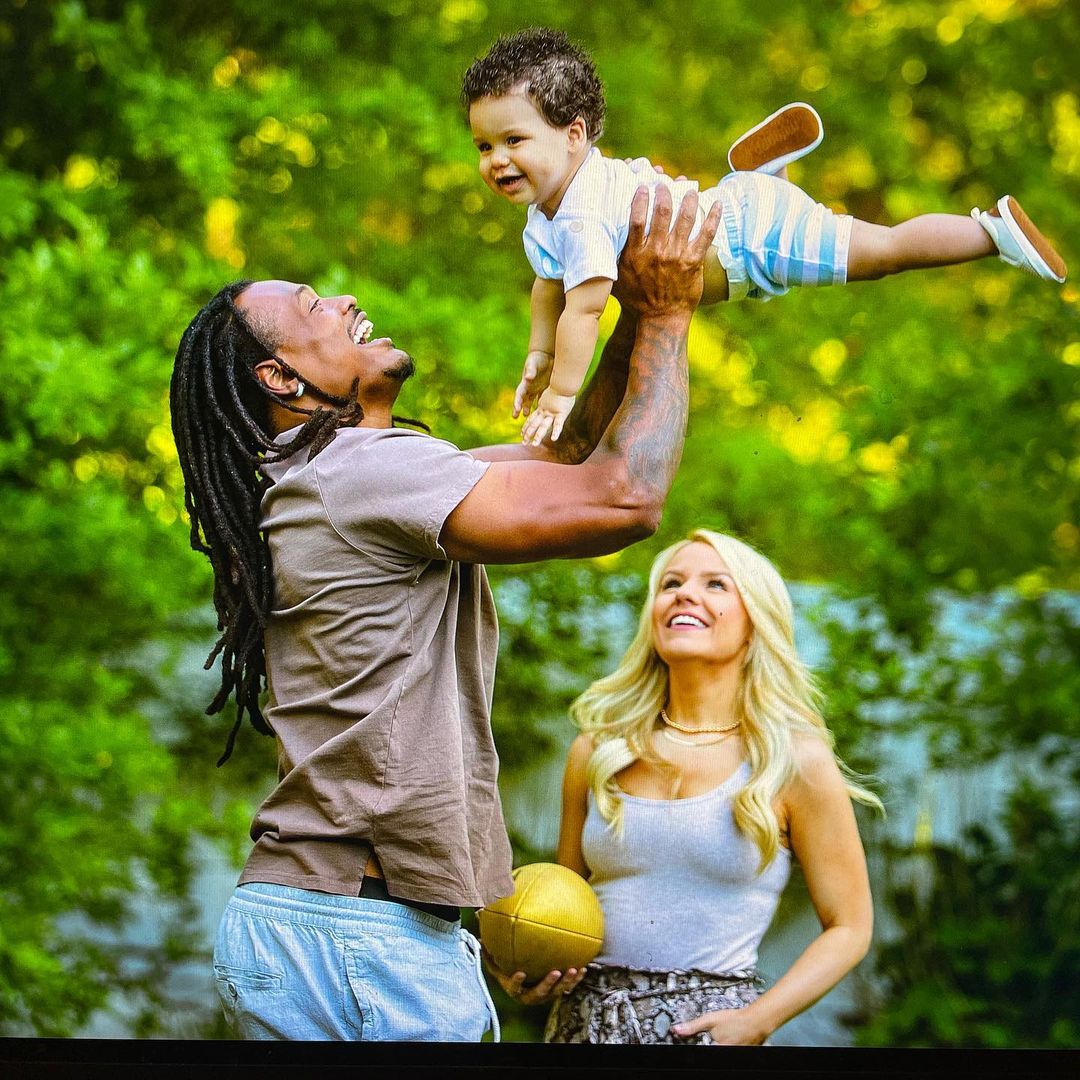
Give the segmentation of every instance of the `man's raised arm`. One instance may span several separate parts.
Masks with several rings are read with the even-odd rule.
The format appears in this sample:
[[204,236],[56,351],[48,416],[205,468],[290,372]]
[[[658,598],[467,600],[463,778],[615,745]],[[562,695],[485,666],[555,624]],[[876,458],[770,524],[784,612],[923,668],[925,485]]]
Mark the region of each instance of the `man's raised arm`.
[[[683,201],[673,229],[670,192],[658,186],[652,226],[645,236],[647,197],[643,188],[634,199],[629,236],[620,267],[619,298],[639,313],[622,394],[617,365],[602,366],[571,418],[576,454],[591,443],[595,448],[577,465],[549,459],[496,460],[444,523],[440,541],[450,558],[470,562],[521,562],[552,557],[579,557],[607,553],[649,536],[655,530],[682,453],[687,411],[686,337],[691,317],[701,297],[703,262],[719,221],[719,207],[713,209],[696,239],[689,240],[697,209],[697,197],[691,193]],[[595,444],[601,420],[618,399],[620,403]]]

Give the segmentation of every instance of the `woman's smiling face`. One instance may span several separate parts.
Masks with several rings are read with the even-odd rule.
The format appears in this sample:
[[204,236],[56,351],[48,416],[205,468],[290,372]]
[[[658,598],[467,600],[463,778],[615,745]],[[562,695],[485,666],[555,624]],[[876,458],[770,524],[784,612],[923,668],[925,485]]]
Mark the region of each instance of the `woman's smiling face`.
[[700,661],[722,663],[741,658],[752,633],[752,624],[729,568],[712,546],[702,541],[693,541],[677,552],[662,572],[652,610],[653,643],[658,655],[668,666],[686,661]]

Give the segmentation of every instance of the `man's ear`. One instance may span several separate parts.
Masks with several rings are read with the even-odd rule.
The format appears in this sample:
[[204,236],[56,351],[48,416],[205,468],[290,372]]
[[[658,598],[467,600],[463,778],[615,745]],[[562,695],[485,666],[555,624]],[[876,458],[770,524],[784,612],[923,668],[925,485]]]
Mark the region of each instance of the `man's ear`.
[[288,375],[283,371],[279,362],[274,359],[267,359],[256,365],[253,370],[256,378],[270,391],[283,397],[291,397],[296,396],[296,391],[300,384],[296,377]]

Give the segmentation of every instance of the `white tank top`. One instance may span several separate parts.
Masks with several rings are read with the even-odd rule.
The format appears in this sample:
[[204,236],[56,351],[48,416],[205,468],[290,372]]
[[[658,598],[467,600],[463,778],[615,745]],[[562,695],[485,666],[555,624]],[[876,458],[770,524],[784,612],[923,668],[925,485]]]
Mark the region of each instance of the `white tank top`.
[[761,853],[754,842],[740,832],[734,822],[733,799],[751,776],[749,763],[744,761],[723,784],[701,795],[677,800],[655,800],[623,794],[624,831],[621,843],[598,812],[591,792],[582,838],[583,855],[604,914],[604,944],[596,962],[626,967],[667,971],[696,969],[719,974],[755,967],[758,946],[774,914],[790,872],[791,855],[784,847],[760,875],[755,874]]

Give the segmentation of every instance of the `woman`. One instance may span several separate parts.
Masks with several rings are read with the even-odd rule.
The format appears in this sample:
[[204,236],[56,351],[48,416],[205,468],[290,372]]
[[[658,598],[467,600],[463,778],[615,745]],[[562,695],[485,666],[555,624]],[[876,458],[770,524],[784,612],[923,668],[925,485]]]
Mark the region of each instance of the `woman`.
[[[636,636],[616,671],[592,685],[571,707],[582,732],[571,746],[565,775],[558,861],[591,881],[605,913],[605,940],[601,954],[569,992],[557,999],[545,1033],[546,1041],[757,1044],[832,988],[867,953],[872,931],[872,898],[851,799],[881,807],[880,799],[857,784],[833,752],[833,739],[818,711],[811,676],[794,651],[792,603],[777,570],[761,554],[733,538],[700,528],[656,557]],[[757,949],[788,878],[792,856],[799,862],[823,930],[775,985],[766,990],[755,972]]]

